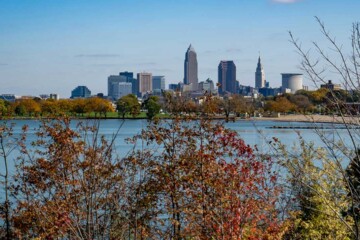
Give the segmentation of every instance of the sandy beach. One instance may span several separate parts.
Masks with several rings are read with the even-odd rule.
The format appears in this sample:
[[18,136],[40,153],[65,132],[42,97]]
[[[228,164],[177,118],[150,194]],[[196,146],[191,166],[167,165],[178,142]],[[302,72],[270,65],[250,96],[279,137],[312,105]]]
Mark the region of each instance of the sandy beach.
[[263,117],[251,118],[251,120],[260,120],[258,121],[265,120],[275,121],[294,122],[308,122],[329,123],[345,123],[343,122],[354,124],[360,124],[359,119],[360,121],[360,118],[352,116],[353,117],[345,117],[343,118],[339,116],[318,115],[306,115],[296,114],[293,114],[289,115],[280,115],[280,117]]

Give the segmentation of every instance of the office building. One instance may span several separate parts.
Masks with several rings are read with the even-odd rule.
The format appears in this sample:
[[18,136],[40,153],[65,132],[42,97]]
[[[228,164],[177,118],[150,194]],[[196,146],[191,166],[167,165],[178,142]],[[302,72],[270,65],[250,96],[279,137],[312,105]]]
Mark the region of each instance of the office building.
[[113,85],[114,99],[118,99],[129,94],[132,94],[132,84],[128,82],[120,82],[118,83]]
[[115,101],[118,100],[119,92],[118,93],[119,87],[119,83],[125,83],[127,82],[127,78],[126,76],[118,75],[112,75],[108,77],[108,96],[111,100]]
[[205,81],[203,81],[199,83],[199,91],[210,93],[214,93],[215,89],[214,86],[214,82],[209,78]]
[[180,90],[180,88],[179,84],[169,84],[169,90],[178,91]]
[[219,94],[224,94],[227,92],[232,93],[236,93],[236,67],[233,61],[222,61],[219,63],[218,70],[218,90]]
[[[119,75],[112,75],[108,77],[108,97],[113,100],[117,100],[119,95],[122,95],[122,93],[118,92],[119,88],[119,82],[120,83],[131,83],[131,93],[135,95],[139,94],[138,93],[138,83],[137,79],[133,78],[133,73],[131,72],[120,72]],[[122,87],[120,87],[121,88],[124,86],[130,86],[127,84],[126,85],[122,85]]]
[[165,76],[153,76],[152,79],[152,85],[153,91],[158,90],[165,90]]
[[72,89],[71,96],[70,98],[74,99],[77,98],[87,98],[91,96],[91,91],[85,86],[80,86],[76,87],[73,91]]
[[119,75],[121,76],[125,76],[126,78],[126,82],[131,83],[132,85],[132,94],[137,95],[138,95],[138,88],[139,88],[137,79],[135,78],[134,77],[133,72],[129,72],[125,71],[126,72],[120,72]]
[[297,91],[303,89],[303,74],[293,73],[282,73],[282,86],[283,92],[287,92],[288,90],[285,89],[289,89],[292,94],[295,94],[296,92]]
[[139,86],[138,93],[139,91],[139,96],[143,96],[147,93],[151,92],[153,90],[152,81],[152,75],[153,74],[144,72],[142,73],[138,73],[137,75],[137,79]]
[[191,44],[187,50],[185,55],[184,68],[184,84],[189,85],[190,85],[190,90],[193,91],[197,91],[198,87],[198,68],[197,55],[194,49]]
[[265,86],[266,81],[265,78],[265,73],[263,67],[261,63],[261,59],[259,55],[258,62],[255,74],[255,88],[259,89],[260,88],[264,88]]

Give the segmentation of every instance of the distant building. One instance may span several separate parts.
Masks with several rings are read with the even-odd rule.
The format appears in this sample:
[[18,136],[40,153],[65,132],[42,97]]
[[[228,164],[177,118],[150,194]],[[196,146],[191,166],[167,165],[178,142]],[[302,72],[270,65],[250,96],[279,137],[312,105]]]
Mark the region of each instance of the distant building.
[[296,91],[303,89],[303,74],[291,73],[282,73],[282,88],[284,93],[285,91],[285,89],[290,89],[290,90],[292,94],[296,93]]
[[91,91],[85,86],[80,86],[76,87],[73,91],[72,89],[71,95],[72,100],[73,99],[78,98],[87,98],[91,96]]
[[125,76],[126,78],[126,82],[131,83],[132,85],[132,94],[137,95],[138,95],[138,91],[139,87],[138,84],[138,80],[135,78],[134,77],[133,72],[129,72],[125,71],[127,72],[120,72],[119,75],[121,76]]
[[152,85],[153,91],[158,90],[165,90],[165,76],[153,76],[152,79]]
[[214,83],[209,77],[206,81],[202,82],[199,83],[199,90],[205,92],[205,91],[209,93],[214,93],[215,89],[214,87]]
[[255,90],[255,88],[250,86],[239,85],[238,89],[238,93],[243,96],[252,96],[256,93],[258,93]]
[[117,99],[118,99],[129,94],[132,94],[132,84],[128,82],[119,82],[118,84],[114,84],[114,94],[115,92],[114,98]]
[[60,98],[59,94],[53,93],[51,93],[49,97],[50,99],[59,100]]
[[126,71],[124,72],[120,72],[119,74],[120,76],[124,76],[129,79],[130,78],[134,78],[133,73],[134,72],[130,72]]
[[219,94],[225,94],[225,92],[234,93],[236,93],[236,67],[233,61],[222,61],[219,63],[218,70],[218,84],[219,84],[218,88]]
[[198,87],[198,68],[197,55],[194,49],[191,44],[190,45],[185,55],[184,68],[184,84],[189,85],[191,85],[191,91],[197,91]]
[[280,88],[270,88],[266,87],[264,88],[260,88],[258,89],[259,93],[266,97],[271,96],[276,96],[282,93],[282,89]]
[[322,85],[319,87],[324,88],[331,90],[341,90],[342,88],[341,89],[341,84],[336,84],[332,83],[332,80],[329,80],[328,83],[324,84],[320,84]]
[[10,102],[15,102],[16,98],[17,99],[19,98],[13,94],[1,94],[0,97],[0,99]]
[[118,92],[118,87],[119,83],[125,83],[127,82],[127,78],[126,76],[118,75],[112,75],[108,77],[108,97],[112,100],[118,100],[119,93]]
[[44,100],[51,98],[50,97],[50,95],[48,94],[40,94],[39,97]]
[[142,73],[138,73],[137,75],[137,79],[139,84],[139,88],[138,90],[139,94],[141,97],[145,95],[145,94],[150,92],[153,90],[152,81],[152,75],[153,74],[144,72]]
[[259,55],[258,62],[255,74],[255,88],[259,89],[260,88],[264,88],[265,86],[265,81],[266,83],[265,77],[265,73],[263,67],[261,63],[261,59]]
[[169,84],[169,90],[178,91],[180,90],[179,84]]

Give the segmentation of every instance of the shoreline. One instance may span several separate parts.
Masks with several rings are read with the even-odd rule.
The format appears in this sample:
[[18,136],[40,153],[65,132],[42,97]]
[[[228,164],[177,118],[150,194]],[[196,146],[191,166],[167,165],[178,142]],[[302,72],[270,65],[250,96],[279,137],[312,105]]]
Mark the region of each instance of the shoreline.
[[[229,117],[229,122],[234,121],[263,121],[286,122],[297,122],[318,123],[325,123],[342,124],[347,123],[356,125],[360,125],[360,117],[345,117],[343,118],[339,116],[322,115],[316,114],[307,115],[297,114],[292,114],[288,115],[280,115],[280,117],[251,117],[246,119],[237,117]],[[104,117],[70,117],[70,119],[75,120],[92,120],[96,119],[101,120],[122,120],[124,118]],[[8,118],[0,118],[0,121],[15,120],[31,120],[52,119],[56,118],[46,117],[41,118],[33,117],[10,117]],[[226,120],[225,116],[216,116],[211,118],[214,120]],[[125,118],[124,120],[136,120],[146,119],[148,118]],[[170,118],[164,117],[158,119],[172,119]],[[191,120],[197,120],[196,119]]]
[[286,122],[297,122],[318,123],[327,123],[340,124],[344,124],[346,123],[359,125],[359,119],[356,117],[345,117],[343,118],[339,116],[320,115],[316,114],[308,115],[295,114],[293,115],[282,115],[279,117],[258,117],[250,118],[250,120],[259,121],[265,121]]

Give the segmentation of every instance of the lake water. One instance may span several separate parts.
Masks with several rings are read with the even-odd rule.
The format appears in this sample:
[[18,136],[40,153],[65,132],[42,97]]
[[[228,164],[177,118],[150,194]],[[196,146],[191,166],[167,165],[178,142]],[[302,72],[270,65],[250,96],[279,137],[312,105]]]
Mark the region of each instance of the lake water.
[[[285,122],[263,121],[241,120],[234,122],[224,123],[225,126],[237,132],[246,143],[252,146],[257,145],[260,152],[267,153],[269,149],[269,145],[267,143],[274,137],[278,138],[281,142],[290,147],[299,143],[298,132],[307,141],[312,141],[316,145],[320,147],[324,146],[317,133],[312,129],[301,129],[297,130],[291,129],[284,129],[270,128],[274,126],[283,126],[304,127],[313,126],[313,123]],[[109,138],[115,134],[121,125],[122,125],[117,137],[115,146],[117,151],[120,155],[127,153],[133,146],[126,143],[125,139],[133,136],[141,132],[142,129],[145,129],[148,123],[147,120],[128,120],[112,119],[110,120],[100,120],[100,124],[99,133]],[[319,124],[318,126],[325,127],[322,131],[326,137],[332,140],[342,139],[346,142],[349,142],[348,134],[345,129],[326,129],[334,126],[327,124]],[[35,129],[40,125],[39,121],[33,120],[14,120],[15,125],[14,130],[15,135],[21,134],[21,127],[25,124],[29,125],[28,139],[35,139]],[[0,161],[0,172],[4,173],[4,164],[1,158]],[[14,168],[13,162],[10,158],[10,171],[12,172]],[[79,120],[73,120],[71,125],[75,126]],[[16,152],[9,157],[14,159]],[[0,201],[2,193],[3,189],[0,189]],[[355,141],[360,142],[356,138]]]

